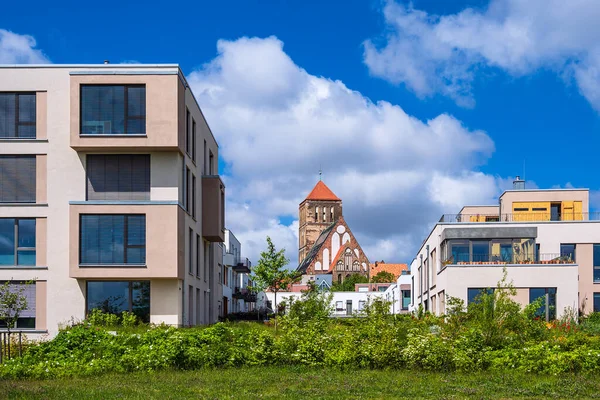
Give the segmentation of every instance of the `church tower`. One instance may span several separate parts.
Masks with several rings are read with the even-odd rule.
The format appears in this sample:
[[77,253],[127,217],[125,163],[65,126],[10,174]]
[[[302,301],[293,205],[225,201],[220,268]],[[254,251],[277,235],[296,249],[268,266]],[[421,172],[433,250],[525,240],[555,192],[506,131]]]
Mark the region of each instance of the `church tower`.
[[305,199],[299,206],[299,257],[298,259],[300,263],[305,259],[321,232],[339,219],[342,215],[342,200],[338,197],[320,180]]

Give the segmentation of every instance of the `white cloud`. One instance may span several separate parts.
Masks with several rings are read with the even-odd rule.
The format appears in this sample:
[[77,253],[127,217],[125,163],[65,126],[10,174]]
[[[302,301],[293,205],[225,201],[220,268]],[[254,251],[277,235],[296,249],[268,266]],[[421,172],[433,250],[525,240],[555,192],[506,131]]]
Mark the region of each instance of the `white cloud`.
[[31,35],[21,35],[0,28],[0,64],[43,64],[51,62],[39,49],[35,49],[36,45],[36,41]]
[[383,11],[386,23],[390,29],[381,46],[376,39],[366,41],[364,59],[372,74],[386,79],[396,84],[402,83],[421,97],[440,93],[456,100],[459,104],[470,106],[475,103],[471,93],[471,86],[478,69],[485,67],[499,68],[514,76],[522,76],[533,72],[540,68],[550,69],[566,79],[574,79],[581,93],[596,109],[600,111],[600,26],[597,22],[600,18],[600,3],[595,0],[491,0],[487,8],[480,10],[468,8],[456,14],[437,16],[391,1],[387,2]]
[[189,75],[188,80],[220,144],[220,155],[228,165],[227,186],[227,226],[242,241],[244,250],[255,262],[264,245],[265,235],[270,235],[279,247],[285,247],[293,265],[297,262],[297,221],[289,227],[278,223],[280,216],[297,217],[298,205],[317,182],[319,166],[324,169],[324,181],[343,201],[345,217],[370,258],[397,262],[409,260],[416,246],[443,212],[457,212],[464,202],[491,200],[498,194],[501,180],[474,171],[494,152],[494,144],[485,132],[469,129],[456,119],[445,113],[425,122],[409,115],[400,107],[386,102],[374,103],[360,93],[349,89],[340,81],[312,75],[293,62],[283,49],[283,43],[274,37],[264,38],[244,38],[234,41],[219,40],[217,57]]

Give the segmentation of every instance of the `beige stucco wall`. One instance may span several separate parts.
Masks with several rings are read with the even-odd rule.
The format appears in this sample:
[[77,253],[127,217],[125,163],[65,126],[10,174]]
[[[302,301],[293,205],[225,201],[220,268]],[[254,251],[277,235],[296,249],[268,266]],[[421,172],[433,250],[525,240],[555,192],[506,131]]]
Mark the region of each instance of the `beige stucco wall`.
[[493,205],[495,206],[489,205],[491,206],[465,206],[459,213],[467,216],[470,215],[478,215],[476,214],[485,215],[499,215],[499,206]]
[[[105,149],[109,148],[128,149],[139,147],[144,147],[176,150],[182,145],[179,141],[179,124],[178,99],[179,79],[178,75],[120,75],[70,75],[70,130],[71,146],[78,149]],[[134,137],[124,135],[118,136],[84,137],[80,136],[80,88],[81,84],[146,84],[146,136]]]
[[[71,262],[72,249],[78,249],[77,218],[72,217],[81,211],[98,210],[91,205],[79,206],[68,203],[85,201],[85,151],[78,152],[70,146],[104,153],[117,152],[151,153],[151,201],[176,202],[180,199],[181,173],[184,161],[195,174],[197,185],[197,218],[193,218],[176,205],[138,205],[134,207],[149,207],[147,254],[148,268],[136,272],[103,268],[84,272],[90,276],[104,279],[151,278],[151,318],[153,322],[181,323],[182,316],[198,310],[188,310],[188,304],[182,305],[180,288],[190,286],[210,293],[210,305],[201,299],[200,308],[205,308],[206,322],[216,322],[218,302],[223,293],[218,281],[218,260],[222,259],[220,245],[213,244],[214,257],[210,269],[213,279],[205,282],[202,276],[188,275],[186,260],[188,254],[186,236],[188,227],[202,236],[202,200],[201,179],[210,149],[214,156],[214,174],[218,173],[218,146],[189,89],[184,86],[177,67],[109,66],[0,68],[0,91],[36,91],[37,139],[12,141],[0,140],[0,154],[37,154],[37,205],[0,206],[0,217],[29,217],[37,219],[37,266],[45,268],[25,268],[0,270],[0,279],[32,280],[46,283],[37,290],[38,304],[47,304],[45,316],[38,315],[38,328],[46,327],[51,335],[56,334],[59,324],[84,318],[85,306],[85,279],[70,277],[72,266],[77,266],[76,274],[82,273],[76,264]],[[78,86],[80,82],[99,83],[147,83],[147,138],[79,138],[79,133]],[[197,123],[196,162],[185,154],[185,104]],[[110,72],[112,75],[70,75],[71,71],[94,71]],[[122,212],[129,206],[105,206],[102,212]],[[139,75],[142,70],[153,74],[158,68],[161,74]],[[204,249],[201,240],[200,261],[204,260]],[[171,279],[155,278],[167,274]],[[113,75],[114,71],[127,74]],[[204,157],[204,139],[207,143]]]

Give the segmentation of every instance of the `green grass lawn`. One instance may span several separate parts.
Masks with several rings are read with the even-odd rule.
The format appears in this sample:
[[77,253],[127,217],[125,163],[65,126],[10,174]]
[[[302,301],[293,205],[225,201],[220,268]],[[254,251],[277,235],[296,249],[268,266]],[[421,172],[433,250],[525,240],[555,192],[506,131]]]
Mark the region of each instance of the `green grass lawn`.
[[463,398],[492,399],[532,398],[540,399],[557,398],[600,398],[600,379],[590,375],[540,376],[531,374],[477,373],[473,374],[359,370],[343,371],[326,369],[258,367],[251,368],[143,373],[48,380],[0,380],[0,397],[13,399],[26,398],[61,399],[121,399],[125,398],[144,399],[178,399],[182,398],[207,399],[303,399],[307,398],[326,399],[388,399],[399,398],[422,399],[459,399]]

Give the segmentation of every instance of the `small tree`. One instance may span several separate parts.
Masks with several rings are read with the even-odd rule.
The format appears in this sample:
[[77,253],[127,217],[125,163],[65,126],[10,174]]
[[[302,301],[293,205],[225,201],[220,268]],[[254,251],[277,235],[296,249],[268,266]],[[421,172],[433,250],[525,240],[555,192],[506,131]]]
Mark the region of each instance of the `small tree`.
[[285,248],[277,251],[270,237],[267,236],[267,250],[262,252],[259,260],[257,264],[253,269],[252,274],[252,279],[256,287],[262,290],[271,290],[274,294],[274,302],[273,309],[277,311],[277,293],[288,288],[293,283],[297,280],[298,276],[295,271],[290,271],[284,267],[290,262],[285,256]]
[[29,282],[25,284],[16,284],[12,281],[7,281],[0,285],[0,321],[2,321],[6,324],[9,335],[13,326],[15,326],[18,319],[23,311],[27,309],[28,305],[27,299],[24,293],[26,286]]
[[396,281],[396,278],[394,274],[387,271],[381,271],[371,278],[371,282],[374,283],[392,283]]

